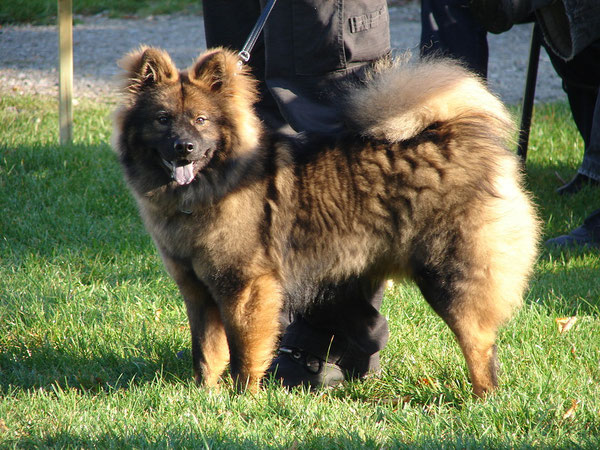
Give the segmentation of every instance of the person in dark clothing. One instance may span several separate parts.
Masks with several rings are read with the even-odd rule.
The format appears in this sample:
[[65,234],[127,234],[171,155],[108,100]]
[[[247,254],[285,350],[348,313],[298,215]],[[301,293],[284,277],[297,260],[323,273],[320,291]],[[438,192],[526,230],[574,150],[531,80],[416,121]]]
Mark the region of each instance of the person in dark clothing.
[[[499,33],[507,31],[516,23],[536,20],[543,32],[543,44],[555,69],[562,80],[576,125],[584,141],[584,153],[581,165],[573,179],[556,190],[561,195],[574,194],[587,185],[600,185],[600,107],[598,93],[600,82],[600,3],[592,0],[443,0],[422,0],[422,18],[421,52],[423,56],[434,54],[445,54],[461,60],[470,68],[486,78],[488,57],[487,44],[487,32]],[[546,244],[557,246],[584,245],[600,246],[600,209],[588,217],[583,224],[570,234],[549,240]]]
[[[389,17],[385,0],[369,0],[337,2],[324,2],[320,0],[284,0],[276,3],[248,63],[259,82],[261,98],[256,110],[269,129],[292,135],[306,131],[328,134],[337,133],[342,128],[338,113],[331,105],[330,99],[340,94],[346,81],[359,79],[365,68],[390,52]],[[293,292],[292,304],[299,299],[309,300],[313,307],[302,315],[284,312],[282,319],[283,334],[279,351],[268,371],[285,386],[308,385],[313,387],[333,385],[351,377],[361,377],[379,369],[379,351],[385,346],[389,335],[387,321],[379,312],[385,288],[357,278],[337,286],[305,286],[302,292]],[[222,46],[241,50],[264,5],[264,0],[203,0],[203,7],[207,47]]]
[[422,22],[421,51],[422,55],[437,53],[449,55],[462,60],[467,66],[485,78],[487,74],[488,51],[487,46],[487,30],[497,33],[506,31],[515,23],[537,20],[544,32],[544,45],[555,69],[563,81],[563,87],[567,95],[575,122],[584,140],[584,157],[577,175],[568,183],[558,189],[560,195],[576,193],[587,184],[600,185],[600,144],[591,141],[591,131],[594,124],[594,112],[600,81],[600,42],[589,40],[590,32],[580,37],[579,27],[586,26],[579,18],[577,24],[577,29],[569,35],[568,8],[579,8],[576,17],[586,14],[600,26],[600,7],[588,1],[590,7],[583,9],[585,2],[573,2],[565,0],[565,4],[548,0],[523,0],[519,1],[491,0],[448,0],[442,1],[422,0],[421,18]]
[[582,162],[575,176],[568,183],[557,189],[558,194],[567,195],[576,193],[587,185],[600,186],[600,137],[598,129],[600,125],[600,109],[598,109],[598,91],[600,84],[600,40],[597,40],[577,54],[571,60],[566,61],[555,55],[550,58],[553,66],[563,81],[563,89],[566,91],[574,121],[583,139],[584,145],[584,153]]
[[[546,7],[536,10],[536,19],[542,28],[547,46],[561,58],[553,63],[559,75],[565,66],[570,64],[576,70],[569,88],[576,91],[574,97],[580,99],[581,105],[573,104],[569,95],[573,115],[581,114],[582,118],[574,119],[584,139],[585,147],[583,160],[577,174],[572,181],[562,188],[563,193],[577,192],[585,184],[600,185],[600,99],[598,92],[600,81],[600,3],[595,0],[560,0],[552,3]],[[567,234],[548,240],[545,245],[563,248],[579,246],[600,248],[600,209],[593,211],[584,221],[582,225]]]
[[470,0],[421,0],[421,30],[420,47],[422,56],[437,55],[448,56],[460,60],[471,70],[477,73],[484,78],[487,78],[488,66],[488,52],[487,31],[475,16],[469,5]]

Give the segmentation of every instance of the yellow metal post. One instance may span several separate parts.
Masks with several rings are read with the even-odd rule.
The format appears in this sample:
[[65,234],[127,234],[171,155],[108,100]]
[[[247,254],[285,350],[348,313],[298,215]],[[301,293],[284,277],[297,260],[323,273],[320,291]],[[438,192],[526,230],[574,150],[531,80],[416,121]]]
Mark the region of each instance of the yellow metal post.
[[70,144],[72,141],[73,131],[73,116],[72,109],[73,87],[73,37],[72,28],[73,24],[72,13],[72,0],[58,0],[59,50],[59,118],[60,140],[60,145]]

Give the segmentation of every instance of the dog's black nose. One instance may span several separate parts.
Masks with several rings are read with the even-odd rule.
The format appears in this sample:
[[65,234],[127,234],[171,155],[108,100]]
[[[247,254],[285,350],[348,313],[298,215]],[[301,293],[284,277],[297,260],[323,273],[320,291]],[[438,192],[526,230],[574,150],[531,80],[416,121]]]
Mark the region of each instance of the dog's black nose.
[[175,152],[179,155],[186,155],[190,153],[194,150],[194,144],[190,141],[183,139],[179,139],[175,141],[174,146]]

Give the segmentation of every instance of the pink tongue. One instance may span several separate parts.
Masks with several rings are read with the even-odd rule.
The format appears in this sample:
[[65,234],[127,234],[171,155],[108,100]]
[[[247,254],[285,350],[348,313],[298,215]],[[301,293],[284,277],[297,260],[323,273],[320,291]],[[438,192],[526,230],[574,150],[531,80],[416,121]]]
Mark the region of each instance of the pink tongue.
[[192,182],[194,178],[193,169],[193,162],[184,166],[175,166],[173,170],[173,175],[176,181],[180,185],[186,185]]

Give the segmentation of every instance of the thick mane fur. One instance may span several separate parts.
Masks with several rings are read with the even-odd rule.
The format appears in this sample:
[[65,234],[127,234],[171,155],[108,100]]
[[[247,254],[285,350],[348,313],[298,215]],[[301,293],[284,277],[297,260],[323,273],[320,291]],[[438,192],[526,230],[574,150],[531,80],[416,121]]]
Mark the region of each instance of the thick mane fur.
[[485,124],[494,130],[493,135],[505,140],[513,137],[514,127],[512,118],[499,99],[489,92],[480,78],[463,67],[459,63],[449,59],[425,59],[418,62],[407,62],[405,58],[390,59],[381,60],[372,70],[362,88],[353,90],[346,100],[344,111],[349,127],[364,136],[395,142],[409,139],[436,122],[446,122],[461,118],[478,116],[480,124]]

